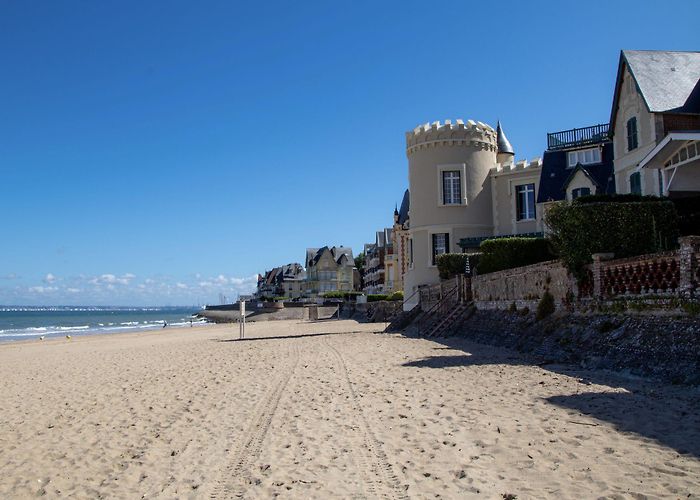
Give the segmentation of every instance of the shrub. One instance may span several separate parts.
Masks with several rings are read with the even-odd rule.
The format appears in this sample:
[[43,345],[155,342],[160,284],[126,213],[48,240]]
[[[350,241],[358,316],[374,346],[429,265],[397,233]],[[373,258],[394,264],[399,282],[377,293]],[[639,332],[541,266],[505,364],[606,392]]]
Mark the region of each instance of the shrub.
[[675,206],[678,216],[679,231],[681,235],[700,235],[700,197],[694,196],[696,197],[680,198],[671,200]]
[[402,291],[396,291],[388,295],[387,300],[394,301],[403,301],[404,297],[404,292]]
[[511,237],[486,240],[481,243],[480,248],[482,252],[478,264],[478,274],[483,274],[537,263],[555,259],[555,254],[549,240],[542,238]]
[[371,302],[384,301],[388,299],[388,295],[386,294],[368,294],[367,297],[367,302]]
[[617,258],[621,258],[655,252],[676,246],[678,236],[677,215],[672,203],[664,200],[644,198],[646,201],[589,203],[577,200],[572,203],[560,202],[551,205],[545,215],[545,222],[550,231],[550,238],[560,257],[569,270],[579,278],[584,278],[584,266],[592,261],[592,254],[602,252],[613,252]]
[[649,195],[627,194],[600,194],[598,195],[589,195],[580,197],[573,201],[574,204],[607,203],[619,203],[642,202],[657,202],[664,199],[658,197]]
[[553,295],[547,289],[543,294],[537,306],[535,316],[538,321],[543,319],[552,314],[555,310],[555,304]]
[[321,295],[323,298],[330,299],[341,299],[348,300],[353,299],[362,294],[362,292],[352,291],[330,291],[332,292],[327,292]]
[[466,274],[467,264],[469,264],[470,271],[474,269],[478,262],[480,254],[478,253],[449,253],[445,254],[442,254],[437,257],[437,263],[440,279],[448,279],[460,274]]

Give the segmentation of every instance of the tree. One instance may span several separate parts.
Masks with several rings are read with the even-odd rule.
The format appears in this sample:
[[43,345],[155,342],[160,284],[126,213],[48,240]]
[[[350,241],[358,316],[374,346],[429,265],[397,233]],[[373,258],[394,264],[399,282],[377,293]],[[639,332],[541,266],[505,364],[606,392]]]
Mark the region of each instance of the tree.
[[361,274],[363,273],[366,260],[366,258],[364,252],[361,252],[354,258],[355,266]]

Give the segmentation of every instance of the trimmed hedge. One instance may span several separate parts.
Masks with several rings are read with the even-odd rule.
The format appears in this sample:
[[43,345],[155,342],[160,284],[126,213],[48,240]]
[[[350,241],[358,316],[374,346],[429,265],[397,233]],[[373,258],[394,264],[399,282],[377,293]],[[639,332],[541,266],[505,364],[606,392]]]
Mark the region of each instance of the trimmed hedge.
[[619,203],[642,202],[657,202],[665,199],[650,195],[624,194],[599,194],[597,195],[589,195],[580,197],[573,201],[574,204],[606,203]]
[[397,291],[390,294],[367,294],[367,302],[390,301],[394,301],[403,300],[403,291]]
[[332,292],[327,292],[321,295],[323,298],[334,299],[340,299],[349,300],[358,296],[358,295],[362,295],[362,292],[352,291],[330,291]]
[[468,261],[471,271],[477,266],[480,254],[476,253],[448,253],[446,254],[437,255],[437,263],[440,279],[448,279],[460,274],[465,274]]
[[538,263],[556,259],[557,257],[549,240],[542,238],[511,237],[486,240],[480,244],[481,255],[477,268],[479,275]]
[[607,202],[591,203],[575,201],[571,203],[559,202],[551,205],[545,215],[545,222],[550,231],[549,236],[561,259],[570,271],[579,278],[583,277],[584,266],[592,261],[592,254],[614,252],[616,259],[661,251],[675,247],[677,243],[678,233],[677,213],[672,202],[658,199],[630,202]]
[[700,197],[694,196],[693,197],[677,198],[671,200],[675,206],[678,216],[679,231],[681,235],[700,235]]

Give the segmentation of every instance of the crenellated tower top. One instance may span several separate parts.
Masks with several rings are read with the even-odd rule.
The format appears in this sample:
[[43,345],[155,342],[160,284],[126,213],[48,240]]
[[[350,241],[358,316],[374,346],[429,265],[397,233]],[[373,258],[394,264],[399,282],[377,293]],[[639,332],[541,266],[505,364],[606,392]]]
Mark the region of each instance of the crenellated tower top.
[[483,149],[496,152],[498,148],[497,143],[497,133],[490,125],[477,121],[469,120],[465,123],[462,119],[457,119],[454,123],[450,120],[445,120],[442,124],[438,121],[421,125],[406,133],[406,151],[408,156],[419,150],[437,146],[469,146],[479,149]]

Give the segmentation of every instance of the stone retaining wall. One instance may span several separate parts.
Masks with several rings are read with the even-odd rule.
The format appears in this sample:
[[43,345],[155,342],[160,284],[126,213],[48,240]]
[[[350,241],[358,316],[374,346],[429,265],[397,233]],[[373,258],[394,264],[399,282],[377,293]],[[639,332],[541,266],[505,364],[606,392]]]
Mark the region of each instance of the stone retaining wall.
[[571,295],[576,293],[576,284],[563,265],[558,261],[550,261],[472,277],[472,298],[479,309],[502,309],[510,307],[514,302],[518,308],[526,307],[531,308],[535,306],[545,291],[549,291],[554,297],[555,303],[560,304],[568,300]]

